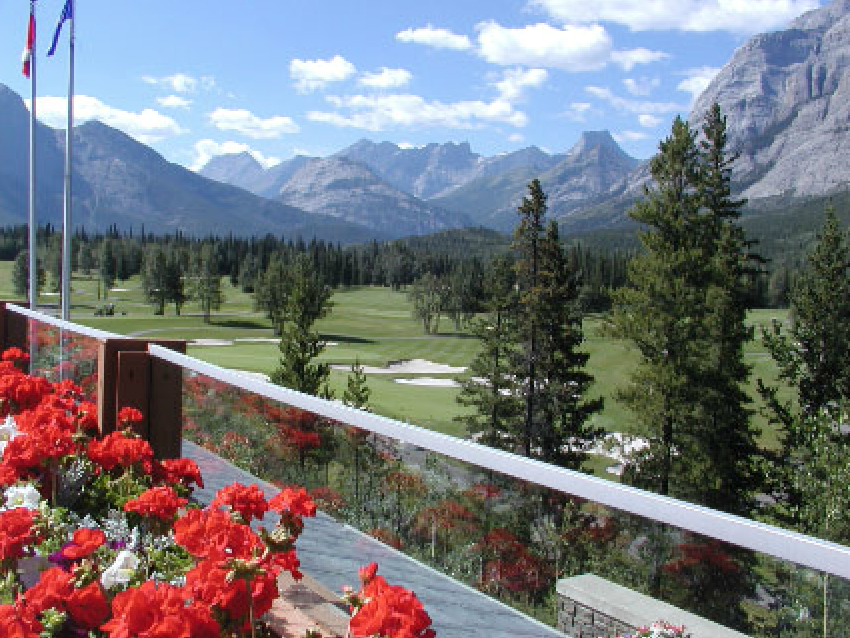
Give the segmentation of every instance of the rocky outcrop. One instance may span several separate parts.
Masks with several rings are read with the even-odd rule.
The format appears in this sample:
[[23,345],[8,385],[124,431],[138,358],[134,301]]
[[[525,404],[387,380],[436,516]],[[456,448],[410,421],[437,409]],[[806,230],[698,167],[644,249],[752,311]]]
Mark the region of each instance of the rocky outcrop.
[[718,102],[727,118],[730,148],[741,154],[734,167],[733,178],[747,198],[754,199],[776,196],[797,197],[819,195],[847,188],[850,178],[850,163],[846,162],[850,149],[850,0],[837,0],[825,6],[800,16],[786,30],[755,36],[738,49],[696,102],[690,117],[692,124],[698,124],[713,102]]

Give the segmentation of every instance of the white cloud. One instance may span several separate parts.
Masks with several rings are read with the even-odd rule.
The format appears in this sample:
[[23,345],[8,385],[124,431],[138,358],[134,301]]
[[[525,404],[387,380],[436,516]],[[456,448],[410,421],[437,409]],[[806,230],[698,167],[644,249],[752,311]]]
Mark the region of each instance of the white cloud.
[[399,41],[416,43],[439,48],[445,48],[457,50],[466,50],[472,48],[472,44],[466,35],[456,34],[446,29],[434,27],[428,23],[428,26],[414,29],[409,28],[396,34],[396,37]]
[[195,171],[201,170],[214,156],[247,152],[253,156],[264,168],[269,168],[280,163],[282,159],[272,156],[267,156],[246,144],[234,141],[217,142],[209,138],[199,140],[194,144],[195,158],[190,168]]
[[191,93],[196,91],[199,86],[206,90],[210,90],[216,86],[215,79],[210,76],[203,76],[199,79],[183,73],[177,73],[169,76],[159,77],[145,76],[141,79],[147,83],[153,85],[166,87],[178,93]]
[[264,119],[258,117],[246,109],[229,109],[220,107],[211,112],[208,117],[213,125],[222,130],[233,130],[255,139],[265,139],[278,138],[285,133],[296,133],[301,129],[289,116],[274,116]]
[[592,105],[588,102],[572,102],[565,114],[570,119],[577,122],[585,122],[587,116],[592,110]]
[[169,108],[182,108],[187,109],[192,104],[192,100],[176,95],[168,95],[170,96],[158,97],[157,102],[162,106]]
[[308,92],[322,88],[329,83],[346,80],[356,73],[356,67],[340,55],[336,55],[331,59],[325,60],[321,59],[309,60],[293,59],[290,63],[290,77],[295,80],[295,86],[299,92]]
[[525,137],[522,134],[518,133],[512,133],[508,138],[509,141],[517,143],[525,141]]
[[641,114],[663,114],[688,110],[688,106],[671,102],[655,102],[629,99],[615,95],[608,87],[588,86],[584,88],[588,93],[598,98],[607,102],[616,108],[620,110]]
[[519,127],[526,126],[528,119],[525,113],[515,109],[513,105],[502,99],[496,99],[490,102],[476,100],[445,103],[438,101],[429,101],[418,95],[404,94],[391,94],[372,96],[359,95],[341,96],[328,96],[327,101],[335,107],[337,111],[310,111],[307,115],[308,119],[343,127],[361,128],[372,131],[378,131],[397,126],[442,126],[452,128],[471,128],[487,123],[501,123]]
[[[83,95],[74,95],[74,111],[75,123],[96,120],[120,130],[143,143],[148,144],[181,134],[186,132],[174,119],[153,109],[146,108],[139,112],[127,111],[110,106],[95,97]],[[65,127],[67,123],[67,97],[43,96],[38,98],[38,118],[43,122],[54,127]]]
[[630,71],[636,64],[646,64],[656,62],[665,59],[670,56],[664,52],[647,49],[643,47],[633,49],[612,51],[611,56],[612,61],[620,65],[626,71]]
[[611,52],[611,39],[602,25],[568,25],[560,29],[544,23],[529,25],[519,28],[507,28],[489,20],[478,25],[479,55],[489,62],[504,65],[523,65],[539,67],[555,67],[573,71],[593,70],[603,67],[609,60]]
[[515,68],[504,71],[503,79],[495,83],[495,85],[499,92],[501,99],[511,102],[518,100],[522,97],[525,89],[539,87],[546,81],[548,74],[546,70],[538,68],[526,69]]
[[648,136],[645,132],[639,131],[626,130],[611,134],[612,136],[617,142],[632,142],[647,139]]
[[638,120],[641,126],[648,128],[652,128],[656,126],[662,122],[662,118],[651,114],[644,113],[638,116]]
[[696,100],[699,96],[708,86],[720,70],[719,67],[702,66],[704,67],[693,68],[685,71],[684,73],[687,77],[677,85],[677,89],[691,94],[692,102]]
[[669,29],[700,32],[720,30],[743,34],[759,33],[782,27],[805,11],[817,8],[821,3],[817,0],[595,0],[532,0],[533,4],[542,8],[553,18],[574,23],[594,23],[600,21],[607,21],[625,25],[636,31]]
[[377,88],[388,88],[404,86],[412,79],[412,75],[407,69],[382,67],[379,72],[371,73],[364,73],[358,82],[362,85]]
[[626,78],[622,81],[628,92],[636,96],[648,96],[652,91],[660,86],[660,78],[653,78],[643,77],[641,78]]

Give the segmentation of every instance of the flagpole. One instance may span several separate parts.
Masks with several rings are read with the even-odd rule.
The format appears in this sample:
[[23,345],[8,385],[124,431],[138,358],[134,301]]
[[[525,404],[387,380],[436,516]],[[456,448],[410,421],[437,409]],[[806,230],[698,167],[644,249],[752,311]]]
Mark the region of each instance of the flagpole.
[[72,228],[72,158],[73,124],[74,72],[75,27],[76,17],[76,6],[74,5],[70,21],[69,56],[69,78],[67,127],[66,134],[64,188],[63,235],[62,270],[61,319],[70,321],[71,269],[71,260],[72,244],[71,240]]
[[[29,298],[30,308],[35,310],[37,306],[37,261],[36,254],[37,232],[35,209],[36,205],[35,199],[36,165],[35,157],[36,123],[36,52],[35,44],[36,34],[33,29],[32,44],[29,65],[31,85],[30,151],[29,196]],[[31,17],[35,15],[35,0],[30,0]]]

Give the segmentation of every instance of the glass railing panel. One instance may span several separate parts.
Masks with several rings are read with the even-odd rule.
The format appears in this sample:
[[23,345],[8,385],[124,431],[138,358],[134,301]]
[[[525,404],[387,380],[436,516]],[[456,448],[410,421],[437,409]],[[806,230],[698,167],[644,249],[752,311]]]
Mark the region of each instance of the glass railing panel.
[[96,401],[98,366],[98,352],[100,341],[95,338],[67,328],[57,326],[35,318],[27,317],[27,328],[28,349],[31,355],[30,373],[45,377],[54,382],[65,380],[71,380],[82,388],[85,398],[92,401]]
[[[324,512],[434,568],[553,627],[558,626],[571,635],[607,636],[660,618],[681,622],[669,608],[649,606],[651,601],[663,601],[708,620],[751,636],[830,637],[850,635],[850,582],[841,578],[623,511],[440,454],[249,392],[207,376],[186,370],[184,377],[185,436],[259,477],[279,485],[298,484],[307,486]],[[581,598],[590,605],[596,595],[607,601],[622,595],[630,602],[613,628],[588,615],[587,609],[565,606],[556,586],[559,580],[593,574],[596,591]],[[483,624],[475,631],[487,630],[488,617],[475,620]],[[708,635],[721,636],[712,625]],[[428,592],[418,592],[428,605]]]

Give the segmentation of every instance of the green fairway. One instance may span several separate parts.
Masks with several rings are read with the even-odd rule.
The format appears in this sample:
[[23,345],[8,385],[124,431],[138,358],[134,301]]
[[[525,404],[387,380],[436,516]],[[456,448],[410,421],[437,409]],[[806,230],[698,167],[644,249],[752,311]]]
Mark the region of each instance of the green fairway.
[[[150,338],[189,339],[189,354],[224,367],[269,374],[278,364],[280,355],[270,321],[252,308],[252,296],[232,287],[227,277],[222,279],[225,303],[205,324],[196,303],[188,302],[178,317],[170,305],[163,316],[156,316],[145,300],[138,277],[117,283],[105,299],[94,278],[76,274],[73,281],[72,321],[115,333]],[[420,324],[412,319],[410,304],[405,293],[375,286],[335,291],[333,310],[316,325],[327,344],[319,359],[335,365],[349,365],[358,359],[362,365],[381,366],[398,360],[420,359],[456,367],[467,367],[478,351],[478,341],[462,331],[458,332],[449,320],[442,319],[439,335],[424,335]],[[421,376],[452,378],[463,377],[457,374],[368,374],[373,412],[461,437],[466,432],[453,418],[467,410],[455,402],[460,388],[396,383],[396,378]],[[616,398],[617,389],[624,387],[639,358],[629,344],[612,338],[602,330],[604,317],[592,316],[585,321],[585,349],[590,355],[588,370],[597,379],[590,395],[605,397],[605,410],[594,418],[607,431],[642,432],[642,427]],[[746,348],[746,361],[754,367],[750,389],[754,397],[757,377],[773,381],[776,367],[761,344],[759,327],[768,326],[773,318],[787,321],[786,310],[755,310],[750,315],[750,322],[757,327],[756,339]],[[13,299],[12,262],[0,262],[0,294]],[[762,444],[773,448],[778,441],[775,434],[758,414],[754,422],[763,429]],[[330,384],[339,398],[345,388],[347,372],[334,369]],[[108,303],[114,304],[115,316],[95,316],[95,309]],[[57,303],[58,296],[44,293],[39,303]]]

